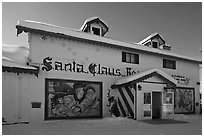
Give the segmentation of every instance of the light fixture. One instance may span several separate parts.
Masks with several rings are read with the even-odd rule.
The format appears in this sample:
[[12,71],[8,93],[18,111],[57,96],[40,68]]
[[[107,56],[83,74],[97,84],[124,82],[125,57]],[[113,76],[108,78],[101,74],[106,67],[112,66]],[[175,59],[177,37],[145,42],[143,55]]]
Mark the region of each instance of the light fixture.
[[138,90],[141,91],[142,90],[142,86],[140,85],[138,85]]

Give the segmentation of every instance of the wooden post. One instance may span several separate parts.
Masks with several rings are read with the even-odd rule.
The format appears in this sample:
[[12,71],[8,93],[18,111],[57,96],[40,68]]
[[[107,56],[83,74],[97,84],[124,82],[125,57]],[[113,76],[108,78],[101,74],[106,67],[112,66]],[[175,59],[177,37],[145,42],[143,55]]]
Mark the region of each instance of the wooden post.
[[138,119],[137,118],[137,82],[135,85],[134,99],[134,120]]

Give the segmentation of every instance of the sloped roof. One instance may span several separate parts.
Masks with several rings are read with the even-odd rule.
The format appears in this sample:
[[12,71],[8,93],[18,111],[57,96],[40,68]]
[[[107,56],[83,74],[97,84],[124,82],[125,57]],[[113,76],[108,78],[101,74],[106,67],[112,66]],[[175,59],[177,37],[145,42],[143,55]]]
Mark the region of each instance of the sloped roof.
[[179,55],[175,53],[170,52],[154,48],[150,48],[146,46],[142,46],[139,44],[134,43],[129,43],[116,40],[96,35],[92,35],[88,33],[83,32],[78,30],[70,29],[53,25],[44,23],[26,20],[24,21],[20,21],[16,27],[17,29],[17,35],[23,32],[29,32],[38,33],[42,34],[49,35],[61,38],[70,39],[80,40],[84,42],[90,43],[90,42],[94,44],[101,45],[109,46],[115,48],[127,48],[133,50],[137,50],[151,53],[156,54],[173,57],[196,62],[201,63],[202,61],[196,58]]
[[158,75],[163,78],[169,82],[174,85],[177,85],[177,81],[173,78],[164,72],[158,69],[152,69],[150,70],[149,70],[136,74],[125,77],[124,77],[120,79],[115,82],[114,86],[116,86],[128,83],[129,82],[134,81],[139,82],[155,75]]
[[19,68],[30,69],[37,70],[37,68],[33,67],[18,63],[11,59],[6,57],[2,57],[2,66],[9,67],[14,67]]
[[18,63],[13,60],[6,57],[2,57],[2,70],[3,72],[7,71],[7,72],[22,73],[28,73],[37,75],[39,71],[37,68],[26,65],[19,63]]

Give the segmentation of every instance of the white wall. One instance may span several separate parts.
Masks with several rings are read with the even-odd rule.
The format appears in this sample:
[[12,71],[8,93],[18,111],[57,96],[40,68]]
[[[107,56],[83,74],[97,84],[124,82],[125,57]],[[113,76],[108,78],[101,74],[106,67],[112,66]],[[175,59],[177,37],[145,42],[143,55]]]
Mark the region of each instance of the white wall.
[[[165,72],[170,75],[181,75],[190,78],[189,87],[195,87],[196,94],[195,97],[197,102],[199,102],[199,88],[196,84],[196,82],[199,82],[199,68],[197,63],[180,59],[176,59],[176,70],[163,68],[163,58],[167,58],[166,57],[138,51],[128,51],[139,54],[139,64],[131,64],[122,62],[122,55],[121,51],[125,51],[124,50],[96,45],[90,44],[83,42],[61,39],[53,37],[47,36],[46,40],[41,39],[42,35],[31,34],[29,37],[30,50],[30,58],[33,62],[42,64],[44,58],[52,56],[53,60],[61,61],[66,63],[74,61],[78,63],[83,64],[86,69],[90,63],[99,63],[103,66],[116,69],[119,68],[123,74],[126,74],[126,67],[129,67],[133,70],[142,72],[143,71],[155,68],[159,69]],[[76,80],[81,80],[96,81],[103,82],[103,99],[104,103],[103,108],[103,117],[110,116],[106,106],[107,102],[107,95],[108,89],[112,89],[110,87],[116,80],[122,77],[99,75],[94,76],[91,74],[85,74],[72,72],[58,71],[54,71],[54,70],[47,72],[40,70],[39,76],[36,81],[36,79],[30,79],[30,82],[35,81],[30,85],[32,91],[31,100],[38,100],[42,102],[42,107],[40,111],[32,109],[32,113],[35,114],[37,118],[43,119],[44,114],[45,90],[45,78],[71,79]]]

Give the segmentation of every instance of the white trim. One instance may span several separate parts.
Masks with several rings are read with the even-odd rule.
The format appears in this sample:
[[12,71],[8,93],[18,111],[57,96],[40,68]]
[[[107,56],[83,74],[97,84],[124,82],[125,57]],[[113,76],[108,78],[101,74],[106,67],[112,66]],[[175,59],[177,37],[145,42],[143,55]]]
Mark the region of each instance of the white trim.
[[137,43],[143,45],[153,37],[157,35],[158,34],[160,33],[154,33],[150,35],[141,41]]

